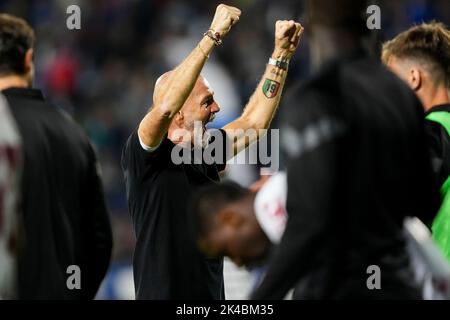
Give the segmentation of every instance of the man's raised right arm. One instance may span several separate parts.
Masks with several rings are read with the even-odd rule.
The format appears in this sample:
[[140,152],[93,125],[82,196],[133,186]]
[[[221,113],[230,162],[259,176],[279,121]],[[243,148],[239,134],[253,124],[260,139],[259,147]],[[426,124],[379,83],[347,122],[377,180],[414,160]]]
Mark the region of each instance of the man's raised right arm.
[[[140,142],[149,148],[154,148],[159,145],[167,132],[174,117],[182,107],[193,89],[198,78],[207,59],[215,46],[215,41],[208,36],[204,36],[197,46],[181,64],[169,73],[165,74],[155,86],[153,97],[153,106],[149,112],[143,119],[140,124],[138,130]],[[215,31],[221,39],[229,32],[231,28],[239,19],[241,12],[239,9],[221,4],[217,7],[215,15],[212,23],[210,29]]]

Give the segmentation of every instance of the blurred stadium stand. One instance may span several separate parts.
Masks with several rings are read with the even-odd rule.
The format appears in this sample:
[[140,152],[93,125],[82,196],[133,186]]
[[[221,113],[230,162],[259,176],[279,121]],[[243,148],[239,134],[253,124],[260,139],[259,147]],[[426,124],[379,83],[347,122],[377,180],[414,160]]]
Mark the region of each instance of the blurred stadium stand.
[[[133,0],[0,0],[0,11],[15,14],[28,20],[36,30],[38,40],[35,55],[37,81],[36,86],[41,88],[52,102],[70,112],[89,134],[98,152],[102,167],[108,205],[112,216],[115,245],[112,267],[98,296],[103,299],[134,298],[131,266],[134,238],[128,214],[123,180],[120,165],[121,148],[130,132],[135,128],[151,104],[153,85],[158,76],[178,64],[195,45],[209,25],[214,9],[222,1]],[[223,46],[215,51],[204,72],[216,92],[216,99],[223,108],[214,125],[220,126],[238,116],[241,108],[254,89],[272,49],[274,24],[277,19],[302,19],[302,1],[280,0],[233,0],[223,2],[240,7],[244,11],[239,25],[227,38]],[[448,24],[450,20],[450,0],[400,0],[396,1],[372,1],[382,8],[382,30],[378,33],[379,39],[389,38],[416,22],[438,19]],[[228,299],[245,298],[255,278],[226,261],[226,293]],[[305,38],[291,66],[287,87],[304,78],[309,72],[308,42]],[[229,169],[228,176],[246,186],[257,178],[255,166],[242,166]],[[81,30],[67,30],[66,25],[66,7],[75,3],[81,7]]]

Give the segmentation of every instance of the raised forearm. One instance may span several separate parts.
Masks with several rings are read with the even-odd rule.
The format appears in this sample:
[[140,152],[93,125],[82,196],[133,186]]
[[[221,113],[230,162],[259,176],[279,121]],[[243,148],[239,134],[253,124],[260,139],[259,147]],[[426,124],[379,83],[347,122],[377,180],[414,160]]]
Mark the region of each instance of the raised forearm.
[[[258,130],[261,129],[266,129],[269,127],[280,101],[284,86],[288,71],[273,65],[267,64],[264,74],[255,91],[249,101],[241,117],[243,121],[242,125],[246,127]],[[278,58],[277,54],[275,51],[272,55],[273,60]]]
[[[277,61],[276,65],[268,64],[261,80],[250,99],[241,116],[238,119],[223,127],[233,142],[234,156],[256,140],[265,132],[260,129],[268,129],[279,104],[287,75],[288,63],[298,46],[303,29],[301,25],[292,21],[277,21],[275,29],[275,47],[271,58]],[[251,133],[249,129],[253,129]]]
[[[287,64],[283,66],[274,66],[268,63],[263,77],[244,111],[242,118],[244,122],[247,121],[249,126],[254,129],[267,129],[270,124],[280,100],[287,74]],[[299,44],[299,40],[303,30],[301,25],[292,21],[277,21],[275,28],[275,45],[271,58],[279,61],[288,62],[292,57]]]
[[228,137],[233,141],[233,156],[246,148],[265,134],[265,129],[269,128],[271,122],[278,106],[280,102],[282,92],[288,71],[272,65],[268,64],[262,78],[250,99],[241,116],[237,119],[224,127],[224,129],[227,133]]
[[196,47],[182,63],[171,72],[166,81],[163,81],[159,87],[155,89],[154,104],[159,106],[159,107],[164,114],[169,117],[173,117],[181,108],[184,104],[192,90],[203,68],[208,56],[210,55],[214,48],[214,42],[209,37],[205,36],[198,44]]
[[211,39],[204,37],[197,46],[181,64],[173,71],[161,77],[159,82],[155,86],[153,107],[148,114],[144,117],[139,126],[138,133],[141,141],[148,147],[156,147],[161,141],[168,130],[172,120],[182,107],[193,89],[194,86],[206,61],[207,57],[213,49],[214,43]]

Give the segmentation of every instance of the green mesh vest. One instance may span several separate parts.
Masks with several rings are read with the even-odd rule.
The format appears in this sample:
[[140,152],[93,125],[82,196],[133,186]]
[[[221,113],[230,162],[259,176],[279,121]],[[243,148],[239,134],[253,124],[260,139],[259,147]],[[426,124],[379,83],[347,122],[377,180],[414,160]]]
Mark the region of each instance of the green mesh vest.
[[[450,261],[450,191],[449,193],[450,185],[450,175],[445,181],[441,187],[440,190],[442,198],[442,203],[440,208],[432,224],[432,236],[434,240],[442,251],[448,260]],[[450,112],[442,111],[433,112],[426,116],[426,119],[430,121],[436,122],[443,126],[446,130],[450,136]]]

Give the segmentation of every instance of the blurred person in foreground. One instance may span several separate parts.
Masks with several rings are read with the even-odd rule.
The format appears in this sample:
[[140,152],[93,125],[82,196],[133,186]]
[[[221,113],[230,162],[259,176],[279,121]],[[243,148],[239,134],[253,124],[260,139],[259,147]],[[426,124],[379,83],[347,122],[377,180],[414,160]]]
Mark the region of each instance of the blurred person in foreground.
[[[112,246],[112,239],[109,218],[105,205],[96,157],[88,139],[81,129],[65,112],[47,103],[41,91],[32,88],[34,68],[33,61],[34,32],[24,20],[7,14],[0,14],[0,89],[7,100],[18,127],[23,143],[23,173],[21,181],[21,194],[24,228],[24,249],[19,252],[18,273],[18,299],[93,299],[108,268]],[[67,272],[73,264],[80,268],[81,289],[71,289],[67,285],[69,276],[74,273]]]
[[392,40],[385,43],[382,52],[382,60],[391,70],[407,83],[410,88],[414,91],[420,100],[425,111],[425,129],[428,136],[433,169],[437,182],[440,187],[442,199],[442,204],[431,226],[433,238],[450,262],[450,32],[446,26],[441,23],[433,22],[415,26],[397,36]]
[[[294,88],[286,98],[280,127],[281,139],[286,157],[288,191],[286,209],[289,215],[282,239],[273,255],[264,279],[252,297],[256,299],[282,299],[291,287],[296,286],[295,297],[301,299],[421,299],[420,290],[413,285],[413,277],[403,231],[403,221],[406,216],[416,216],[427,223],[435,214],[439,201],[439,194],[434,182],[427,152],[426,139],[423,126],[423,111],[417,98],[402,81],[369,56],[363,48],[363,40],[369,31],[366,27],[366,2],[361,0],[316,0],[307,2],[307,30],[310,34],[311,54],[316,72],[307,82]],[[381,289],[369,289],[367,282],[371,274],[367,272],[372,265],[379,266]]]
[[197,241],[200,248],[210,257],[228,256],[237,266],[245,266],[249,268],[257,267],[266,263],[274,245],[279,243],[285,227],[287,216],[285,207],[287,191],[286,172],[278,172],[262,184],[257,192],[243,187],[236,183],[229,181],[218,184],[210,184],[199,189],[191,199],[190,209],[194,218]]
[[[264,275],[268,260],[280,241],[285,230],[288,214],[286,210],[287,184],[286,172],[278,172],[271,176],[265,176],[249,189],[230,181],[218,184],[210,184],[199,189],[193,197],[190,206],[195,222],[197,241],[202,250],[211,257],[226,256],[239,266],[245,266],[250,270],[256,272],[255,286],[257,287]],[[403,223],[407,241],[407,248],[414,273],[414,279],[410,279],[421,289],[423,299],[430,300],[448,299],[450,292],[447,287],[450,282],[450,266],[441,252],[432,239],[426,226],[416,218],[406,218]],[[292,298],[296,298],[296,290]]]
[[19,208],[19,203],[21,163],[21,140],[15,123],[11,115],[6,101],[0,93],[0,299],[13,299],[17,297],[17,281],[16,281],[18,238],[18,226],[20,221]]
[[[226,158],[232,157],[258,139],[262,129],[268,129],[279,102],[287,73],[288,62],[297,48],[302,30],[301,25],[292,21],[277,21],[275,33],[275,48],[261,81],[240,117],[223,128],[209,133],[214,136],[214,141],[207,139],[206,126],[220,109],[213,96],[213,91],[200,73],[213,48],[221,43],[225,36],[239,19],[241,13],[239,9],[219,4],[210,28],[192,52],[177,68],[161,77],[155,85],[153,106],[141,122],[138,128],[129,138],[123,152],[122,163],[126,183],[128,200],[137,240],[134,258],[134,276],[137,299],[224,299],[223,268],[223,259],[208,259],[197,250],[191,230],[191,220],[187,212],[188,199],[200,186],[220,180],[219,174],[225,167]],[[174,153],[195,154],[199,149],[204,156],[217,140],[224,142],[215,151],[223,154],[214,158],[214,162],[208,164],[203,158],[198,161],[192,158],[179,163],[174,158]],[[256,130],[257,134],[248,136],[246,130]],[[231,145],[229,154],[227,146],[227,140]],[[196,132],[200,131],[200,144]]]

